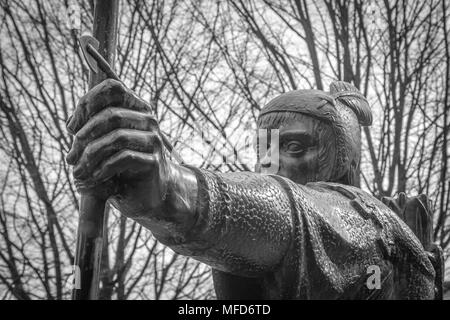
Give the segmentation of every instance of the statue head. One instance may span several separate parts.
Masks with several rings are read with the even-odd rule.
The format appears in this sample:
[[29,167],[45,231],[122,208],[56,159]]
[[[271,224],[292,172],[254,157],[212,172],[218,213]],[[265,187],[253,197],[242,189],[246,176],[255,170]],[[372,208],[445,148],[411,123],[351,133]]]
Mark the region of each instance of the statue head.
[[[361,140],[360,125],[367,126],[372,123],[372,115],[366,98],[351,84],[339,81],[331,84],[329,92],[314,90],[298,90],[282,94],[269,102],[261,111],[258,121],[258,129],[278,129],[278,139],[272,139],[268,136],[267,142],[272,144],[266,148],[268,152],[258,152],[256,171],[266,173],[273,163],[272,158],[274,150],[278,150],[278,159],[277,174],[289,178],[295,182],[302,184],[314,181],[327,181],[353,185],[356,178],[360,161],[360,150]],[[267,130],[268,134],[277,132],[273,130]]]

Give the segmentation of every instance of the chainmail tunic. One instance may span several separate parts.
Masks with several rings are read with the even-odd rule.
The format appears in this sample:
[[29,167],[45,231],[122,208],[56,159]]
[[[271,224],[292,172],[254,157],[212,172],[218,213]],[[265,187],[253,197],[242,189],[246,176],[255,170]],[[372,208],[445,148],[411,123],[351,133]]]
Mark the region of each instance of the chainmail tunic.
[[[318,182],[299,185],[286,178],[252,173],[232,173],[222,174],[194,168],[199,188],[196,221],[183,240],[163,239],[177,252],[190,256],[211,266],[213,270],[215,287],[218,298],[297,299],[433,299],[435,272],[423,247],[413,233],[399,217],[381,202],[358,188],[332,183]],[[376,270],[380,271],[381,289],[371,288],[366,284]]]

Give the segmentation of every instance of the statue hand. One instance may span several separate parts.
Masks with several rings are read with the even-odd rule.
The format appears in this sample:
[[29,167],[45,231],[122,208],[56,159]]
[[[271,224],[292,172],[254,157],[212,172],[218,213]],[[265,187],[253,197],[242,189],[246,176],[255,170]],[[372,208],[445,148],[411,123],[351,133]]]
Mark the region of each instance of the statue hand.
[[79,102],[74,113],[67,123],[67,129],[74,137],[72,148],[66,158],[68,164],[73,165],[73,174],[79,190],[100,193],[111,199],[121,212],[132,217],[146,211],[158,208],[166,195],[167,183],[167,164],[162,149],[162,144],[157,121],[151,113],[149,106],[121,83],[114,80],[108,79],[96,86],[85,95]]

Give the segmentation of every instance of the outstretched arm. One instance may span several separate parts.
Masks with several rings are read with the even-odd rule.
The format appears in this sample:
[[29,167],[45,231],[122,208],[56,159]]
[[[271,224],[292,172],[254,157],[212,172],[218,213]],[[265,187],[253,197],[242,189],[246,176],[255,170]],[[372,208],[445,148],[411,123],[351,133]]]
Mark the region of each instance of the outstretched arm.
[[281,262],[290,244],[292,229],[290,200],[281,185],[272,177],[249,173],[219,174],[175,164],[166,158],[162,145],[157,121],[152,116],[149,106],[118,82],[113,80],[106,80],[89,92],[81,100],[68,124],[68,131],[75,135],[73,146],[67,157],[67,163],[74,165],[74,176],[80,191],[91,190],[108,194],[111,202],[125,215],[135,220],[152,231],[156,238],[179,253],[193,257],[218,269],[241,275],[256,276],[273,269]]
[[180,239],[174,239],[168,232],[159,239],[181,254],[191,256],[220,270],[247,276],[255,276],[274,269],[282,260],[290,243],[292,231],[292,225],[290,201],[284,190],[273,177],[252,173],[233,173],[221,174],[194,168],[190,168],[196,174],[197,186],[197,199],[192,224]]

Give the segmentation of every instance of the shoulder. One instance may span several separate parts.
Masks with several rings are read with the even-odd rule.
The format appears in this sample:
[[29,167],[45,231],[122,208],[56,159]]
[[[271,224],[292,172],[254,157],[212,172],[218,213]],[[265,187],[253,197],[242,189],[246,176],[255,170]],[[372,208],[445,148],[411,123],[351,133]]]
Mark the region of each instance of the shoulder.
[[338,222],[340,226],[346,225],[347,228],[353,228],[351,224],[355,224],[364,229],[368,227],[385,240],[387,247],[396,242],[398,238],[407,238],[414,242],[417,240],[414,235],[404,222],[398,217],[396,213],[375,197],[357,187],[328,182],[319,182],[309,183],[305,185],[299,185],[292,182],[288,182],[291,189],[298,209],[308,215],[314,216],[329,222]]

